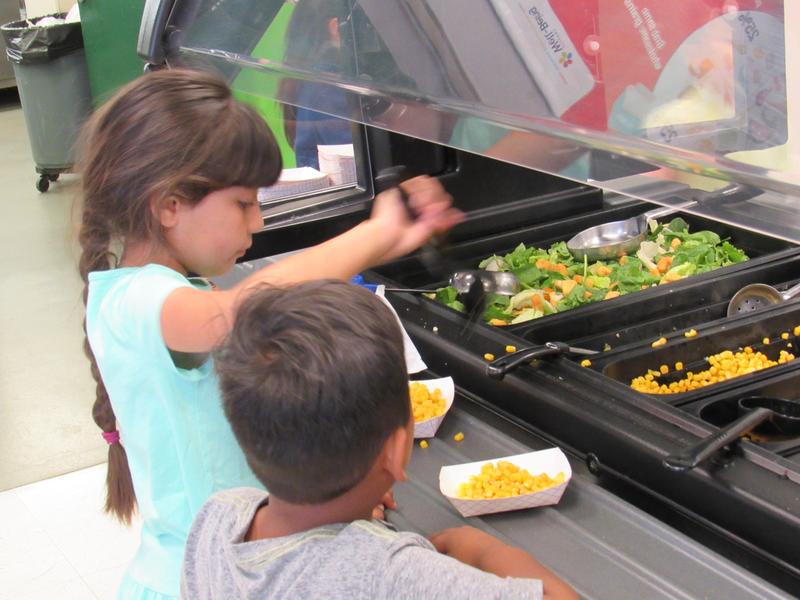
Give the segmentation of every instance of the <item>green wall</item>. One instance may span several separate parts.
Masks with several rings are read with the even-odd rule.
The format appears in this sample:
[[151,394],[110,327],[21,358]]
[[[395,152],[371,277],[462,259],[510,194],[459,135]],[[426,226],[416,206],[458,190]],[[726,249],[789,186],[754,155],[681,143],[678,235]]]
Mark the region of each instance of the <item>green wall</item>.
[[[93,101],[96,107],[107,100],[118,88],[141,75],[144,64],[136,52],[139,27],[145,0],[81,0],[80,5],[81,22]],[[283,130],[283,118],[279,103],[253,94],[235,90],[251,76],[247,70],[241,72],[232,85],[237,98],[255,107],[268,123],[280,146],[285,167],[294,167],[296,163],[293,150],[287,143]],[[278,60],[282,58],[284,37],[293,6],[287,2],[281,9],[265,35],[253,51],[253,56]],[[264,96],[275,95],[274,85],[271,89],[264,89]]]

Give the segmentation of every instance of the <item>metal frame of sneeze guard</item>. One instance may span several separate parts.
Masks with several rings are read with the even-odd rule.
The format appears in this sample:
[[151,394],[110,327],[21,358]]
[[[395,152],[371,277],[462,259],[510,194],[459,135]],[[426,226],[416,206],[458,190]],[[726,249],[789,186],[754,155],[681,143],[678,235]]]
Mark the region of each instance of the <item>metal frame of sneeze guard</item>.
[[[672,0],[462,0],[456,3],[445,0],[297,0],[290,2],[259,0],[175,0],[166,53],[171,62],[212,66],[227,75],[234,89],[461,149],[665,205],[699,199],[688,211],[794,242],[800,242],[800,106],[800,72],[785,67],[800,61],[800,36],[789,27],[800,22],[800,3],[777,0]],[[336,95],[347,102],[330,102]]]

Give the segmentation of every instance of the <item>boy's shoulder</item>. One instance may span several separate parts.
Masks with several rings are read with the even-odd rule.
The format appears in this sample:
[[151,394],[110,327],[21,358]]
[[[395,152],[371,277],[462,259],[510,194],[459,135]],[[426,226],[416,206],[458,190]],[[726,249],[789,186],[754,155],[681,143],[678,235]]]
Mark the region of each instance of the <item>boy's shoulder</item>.
[[[267,501],[269,494],[264,490],[253,488],[235,488],[218,492],[209,498],[196,517],[193,529],[212,527],[221,533],[225,531],[232,542],[246,532],[258,508]],[[338,523],[320,527],[290,536],[294,538],[337,538],[341,544],[367,544],[376,550],[380,547],[388,548],[392,546],[413,545],[436,551],[427,539],[415,533],[398,531],[388,524],[376,521],[357,520],[349,523]],[[261,545],[269,545],[274,540],[258,540]]]
[[216,493],[209,498],[201,508],[194,522],[193,529],[204,526],[207,521],[218,530],[227,530],[234,536],[238,530],[247,529],[257,509],[268,497],[268,493],[262,489],[242,487],[224,490]]
[[[399,532],[380,522],[360,520],[323,526],[281,538],[244,542],[244,538],[257,509],[267,500],[268,494],[261,489],[239,488],[218,493],[209,499],[198,514],[189,536],[184,560],[182,585],[185,596],[207,600],[234,594],[266,598],[305,597],[384,597],[416,599],[421,595],[442,596],[451,593],[454,598],[541,598],[541,584],[507,580],[480,571],[437,552],[427,538],[412,532]],[[479,589],[489,592],[486,596],[479,594]]]

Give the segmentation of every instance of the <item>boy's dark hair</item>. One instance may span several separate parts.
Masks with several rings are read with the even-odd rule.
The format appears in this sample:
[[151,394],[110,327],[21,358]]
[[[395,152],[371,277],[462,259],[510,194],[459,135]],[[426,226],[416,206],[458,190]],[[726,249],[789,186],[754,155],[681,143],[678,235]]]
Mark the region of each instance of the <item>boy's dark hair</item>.
[[408,384],[401,331],[392,313],[371,291],[333,279],[300,284],[286,289],[266,288],[252,293],[238,309],[233,330],[215,354],[225,411],[252,470],[271,493],[285,501],[298,504],[320,503],[341,495],[362,480],[373,464],[388,436],[411,419]]

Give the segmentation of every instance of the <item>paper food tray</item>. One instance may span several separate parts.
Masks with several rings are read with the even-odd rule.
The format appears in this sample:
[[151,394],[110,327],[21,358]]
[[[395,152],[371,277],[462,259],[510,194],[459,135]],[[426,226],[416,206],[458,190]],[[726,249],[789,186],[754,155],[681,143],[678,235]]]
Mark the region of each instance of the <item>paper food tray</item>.
[[441,390],[442,396],[445,400],[445,410],[443,414],[437,417],[414,423],[414,438],[429,438],[434,437],[439,427],[452,406],[454,401],[454,380],[450,377],[428,380],[420,380],[413,382],[424,384],[431,394],[437,388]]
[[385,296],[385,286],[378,285],[375,293],[381,300],[391,311],[401,329],[403,338],[404,352],[407,370],[410,375],[427,369],[427,365],[423,360],[416,347],[403,326],[401,321],[394,308]]
[[[466,517],[557,504],[569,482],[572,474],[569,462],[563,452],[558,447],[546,450],[505,457],[495,458],[457,465],[442,467],[439,476],[440,490],[449,500],[462,516]],[[560,472],[564,473],[566,480],[559,485],[537,492],[514,497],[493,499],[463,499],[457,497],[459,485],[467,482],[470,476],[479,474],[483,465],[499,461],[507,461],[527,470],[534,476],[544,473],[553,478]]]

